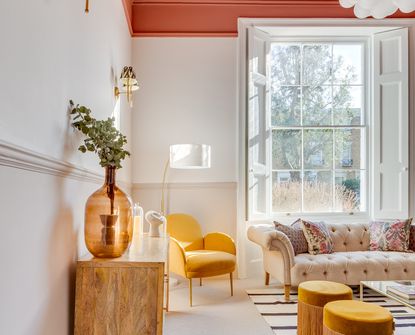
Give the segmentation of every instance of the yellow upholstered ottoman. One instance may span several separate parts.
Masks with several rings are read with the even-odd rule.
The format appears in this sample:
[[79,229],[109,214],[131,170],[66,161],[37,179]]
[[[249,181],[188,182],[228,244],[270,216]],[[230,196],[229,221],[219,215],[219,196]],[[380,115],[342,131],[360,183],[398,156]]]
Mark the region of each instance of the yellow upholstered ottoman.
[[326,281],[308,281],[300,284],[298,288],[298,309],[297,332],[298,335],[319,335],[323,334],[323,307],[329,302],[340,300],[352,300],[352,292],[351,288],[343,284]]
[[388,310],[380,306],[359,301],[354,301],[347,300],[343,301],[334,301],[325,305],[323,315],[323,335],[392,335],[394,331],[394,324],[392,315]]

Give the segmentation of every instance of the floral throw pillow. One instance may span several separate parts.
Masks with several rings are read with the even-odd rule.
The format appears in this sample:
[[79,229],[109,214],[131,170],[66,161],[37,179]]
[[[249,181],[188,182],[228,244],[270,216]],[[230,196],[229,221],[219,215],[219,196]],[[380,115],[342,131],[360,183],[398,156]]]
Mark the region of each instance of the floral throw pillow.
[[372,221],[369,226],[370,240],[370,250],[375,251],[396,251],[407,252],[409,247],[410,237],[411,223],[411,219],[407,220],[397,220],[390,222],[376,221]]
[[276,221],[274,221],[275,228],[285,234],[290,240],[294,250],[295,255],[308,252],[308,245],[301,226],[301,220],[297,220],[290,226],[282,224]]
[[334,252],[334,245],[331,237],[328,228],[324,222],[312,222],[304,220],[301,220],[302,229],[304,233],[306,239],[308,243],[308,249],[309,253],[314,255],[319,254],[329,254]]
[[410,228],[410,230],[409,245],[408,249],[411,251],[415,251],[415,225],[411,225]]

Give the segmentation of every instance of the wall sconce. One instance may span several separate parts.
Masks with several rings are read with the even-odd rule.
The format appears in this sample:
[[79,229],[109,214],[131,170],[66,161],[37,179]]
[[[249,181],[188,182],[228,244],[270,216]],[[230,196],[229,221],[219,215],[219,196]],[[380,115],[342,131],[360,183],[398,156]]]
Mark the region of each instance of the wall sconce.
[[127,100],[129,103],[131,108],[133,106],[132,101],[132,92],[133,92],[139,89],[138,81],[137,81],[135,73],[132,67],[125,66],[122,71],[120,78],[122,84],[122,91],[116,86],[114,89],[114,94],[117,100],[119,98],[120,94],[126,94]]

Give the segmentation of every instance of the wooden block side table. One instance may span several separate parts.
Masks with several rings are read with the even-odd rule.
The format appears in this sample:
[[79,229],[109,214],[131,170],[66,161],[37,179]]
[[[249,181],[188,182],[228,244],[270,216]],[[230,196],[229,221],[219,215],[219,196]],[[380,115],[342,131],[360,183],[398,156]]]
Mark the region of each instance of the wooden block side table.
[[135,249],[127,251],[126,255],[113,259],[101,259],[88,255],[82,258],[77,263],[76,284],[75,319],[75,335],[157,335],[162,334],[163,324],[163,309],[165,274],[167,270],[168,251],[169,237],[152,238],[147,236],[143,236]]

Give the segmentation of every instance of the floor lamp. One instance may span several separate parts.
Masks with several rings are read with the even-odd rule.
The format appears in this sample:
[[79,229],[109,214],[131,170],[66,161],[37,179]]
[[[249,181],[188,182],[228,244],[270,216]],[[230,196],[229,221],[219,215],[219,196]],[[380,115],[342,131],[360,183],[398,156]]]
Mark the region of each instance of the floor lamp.
[[164,169],[162,186],[161,205],[161,213],[165,216],[165,197],[166,179],[168,168],[181,169],[201,169],[210,168],[211,156],[211,149],[210,145],[202,144],[175,144],[170,146],[170,153],[168,161],[167,161]]

